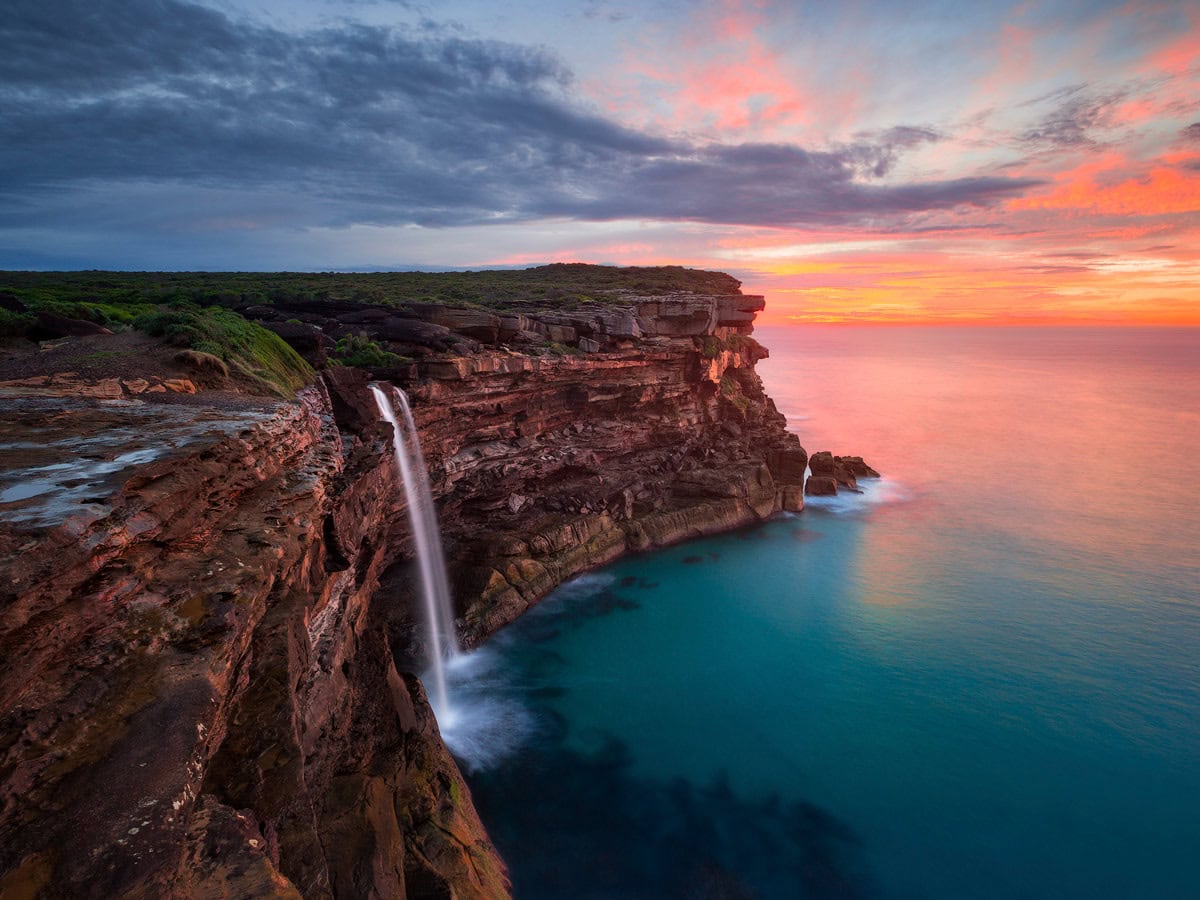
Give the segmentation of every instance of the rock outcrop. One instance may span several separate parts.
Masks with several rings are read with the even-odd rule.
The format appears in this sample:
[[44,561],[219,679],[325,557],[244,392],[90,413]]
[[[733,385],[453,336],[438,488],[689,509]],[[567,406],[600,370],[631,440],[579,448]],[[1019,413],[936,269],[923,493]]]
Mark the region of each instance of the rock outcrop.
[[[0,657],[0,895],[22,897],[505,897],[509,885],[413,672],[420,658],[404,501],[391,462],[388,433],[367,390],[370,378],[387,378],[409,392],[439,506],[464,642],[478,643],[571,576],[628,553],[729,529],[801,506],[807,455],[764,390],[753,366],[767,353],[749,334],[762,298],[733,294],[636,296],[572,311],[530,304],[502,313],[427,304],[407,310],[315,301],[245,309],[319,362],[338,337],[360,333],[409,359],[372,372],[332,366],[293,403],[170,391],[114,374],[100,390],[64,377],[5,383],[9,478],[0,482]],[[846,473],[866,474],[841,457]]]
[[[0,611],[0,897],[502,897],[508,893],[506,874],[474,812],[468,791],[442,741],[418,679],[395,668],[385,610],[374,599],[381,571],[406,549],[403,503],[390,462],[389,436],[376,427],[345,445],[323,390],[310,387],[299,401],[235,409],[197,405],[122,409],[89,399],[21,401],[7,423],[52,446],[66,437],[110,463],[84,467],[87,494],[79,498],[65,461],[60,484],[35,485],[26,476],[1,494],[9,513],[0,531],[4,578]],[[115,422],[133,416],[142,442],[128,460],[101,442]]]
[[879,473],[867,464],[858,456],[834,456],[830,451],[820,451],[812,454],[809,463],[812,475],[806,486],[806,493],[813,496],[837,495],[839,487],[852,492],[861,492],[857,483],[857,478],[880,478]]
[[[807,455],[765,393],[753,366],[767,351],[748,336],[718,323],[715,307],[690,302],[687,316],[669,316],[671,330],[699,320],[712,329],[708,334],[644,338],[629,348],[561,356],[535,356],[499,349],[423,362],[407,385],[441,505],[441,521],[456,583],[463,636],[468,644],[477,643],[569,577],[633,551],[644,550],[758,521],[782,509],[799,509]],[[651,319],[646,330],[661,330],[663,324]]]

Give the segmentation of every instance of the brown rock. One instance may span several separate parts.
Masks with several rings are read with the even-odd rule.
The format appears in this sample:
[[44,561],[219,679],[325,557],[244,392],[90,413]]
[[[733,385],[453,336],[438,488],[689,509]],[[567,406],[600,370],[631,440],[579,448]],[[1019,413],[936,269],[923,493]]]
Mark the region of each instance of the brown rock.
[[806,481],[804,493],[808,496],[827,496],[836,495],[838,482],[833,476],[825,475],[818,475],[814,474]]
[[[403,548],[406,530],[389,448],[381,439],[345,455],[321,391],[308,389],[303,404],[283,403],[252,420],[237,412],[222,428],[222,407],[192,406],[211,438],[137,469],[110,497],[100,517],[44,528],[0,526],[0,552],[24,546],[5,571],[6,603],[0,625],[0,732],[15,739],[0,748],[0,885],[5,895],[81,896],[409,896],[424,879],[441,879],[458,897],[508,897],[507,877],[473,809],[469,792],[439,737],[418,681],[397,673],[384,628],[389,604],[372,601],[381,568]],[[179,422],[173,425],[152,444],[171,447]],[[95,415],[118,416],[123,408],[96,408]]]
[[315,368],[320,368],[325,365],[329,352],[335,347],[335,341],[315,325],[288,321],[270,321],[262,323],[264,327],[279,335],[302,357]]
[[789,447],[776,447],[768,448],[765,452],[765,459],[776,481],[786,484],[803,484],[805,472],[808,465],[808,455],[802,446],[797,445]]
[[877,471],[863,461],[862,457],[858,456],[844,456],[836,458],[848,471],[856,477],[864,477],[877,478],[882,476]]
[[802,486],[790,484],[781,487],[781,496],[780,503],[783,510],[791,512],[797,512],[802,510],[804,506],[803,496],[804,492]]
[[64,337],[74,337],[90,335],[102,335],[113,334],[111,330],[94,322],[66,317],[39,310],[36,319],[36,323],[32,332],[32,336],[39,340],[46,340]]

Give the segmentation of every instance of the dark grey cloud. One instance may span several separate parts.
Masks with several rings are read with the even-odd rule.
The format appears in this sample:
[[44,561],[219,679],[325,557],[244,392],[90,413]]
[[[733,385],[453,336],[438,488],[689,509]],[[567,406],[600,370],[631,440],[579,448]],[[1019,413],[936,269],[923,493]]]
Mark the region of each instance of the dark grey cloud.
[[1024,143],[1055,148],[1066,148],[1088,146],[1096,143],[1092,132],[1107,125],[1117,104],[1126,98],[1129,93],[1125,88],[1098,92],[1085,85],[1076,85],[1061,89],[1030,102],[1055,101],[1055,107],[1041,118],[1037,124],[1019,136]]
[[881,183],[905,149],[940,138],[932,129],[907,126],[860,137],[853,144],[822,151],[772,144],[696,145],[628,129],[587,108],[572,97],[572,74],[563,61],[544,49],[465,37],[455,31],[428,25],[407,30],[344,24],[294,34],[179,0],[7,0],[0,26],[0,226],[55,227],[65,219],[102,221],[124,203],[123,220],[151,222],[162,215],[148,205],[195,191],[198,210],[220,196],[220,218],[237,214],[235,197],[243,198],[242,219],[306,226],[414,223],[433,226],[527,220],[550,216],[596,219],[627,217],[773,225],[873,221],[880,217],[992,203],[1031,187],[1031,180],[985,177],[912,184]]
[[924,143],[935,143],[944,137],[931,127],[901,125],[877,132],[861,132],[855,136],[856,142],[841,148],[842,155],[856,166],[864,176],[879,178],[887,176],[903,152]]
[[1181,130],[1181,136],[1185,141],[1193,143],[1200,143],[1200,122],[1196,122],[1187,126]]

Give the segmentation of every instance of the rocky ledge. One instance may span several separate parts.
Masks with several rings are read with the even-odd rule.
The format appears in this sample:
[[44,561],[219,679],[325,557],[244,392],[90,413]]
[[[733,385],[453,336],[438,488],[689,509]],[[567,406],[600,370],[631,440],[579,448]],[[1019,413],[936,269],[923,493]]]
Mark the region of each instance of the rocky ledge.
[[[211,372],[195,393],[151,392],[117,372],[91,378],[64,372],[50,379],[9,379],[4,394],[6,480],[0,486],[0,655],[0,897],[505,897],[509,884],[414,674],[420,655],[404,503],[368,384],[390,380],[409,392],[437,496],[462,638],[476,644],[571,576],[629,553],[735,527],[802,506],[807,455],[763,389],[754,367],[768,352],[750,336],[762,298],[731,293],[637,296],[583,310],[530,306],[507,315],[443,306],[412,310],[330,304],[246,309],[318,363],[336,339],[358,333],[399,355],[373,370],[331,366],[293,402],[229,395]],[[847,487],[873,472],[853,458],[836,458],[829,475]],[[188,377],[165,363],[154,384]]]

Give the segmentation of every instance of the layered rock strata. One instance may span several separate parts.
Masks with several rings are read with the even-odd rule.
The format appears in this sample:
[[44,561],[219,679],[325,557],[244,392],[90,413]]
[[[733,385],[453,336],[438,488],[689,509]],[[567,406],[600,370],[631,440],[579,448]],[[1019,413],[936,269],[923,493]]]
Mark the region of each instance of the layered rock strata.
[[[333,367],[295,403],[217,401],[208,395],[129,394],[105,400],[81,388],[74,400],[37,383],[9,412],[29,430],[12,452],[34,471],[31,444],[60,445],[53,429],[96,434],[92,468],[55,456],[56,492],[31,494],[14,480],[0,502],[0,655],[0,895],[25,897],[504,897],[509,886],[416,679],[409,537],[386,434],[367,389],[370,377],[391,379],[409,391],[439,503],[463,638],[475,644],[571,576],[627,553],[731,528],[800,506],[807,456],[764,391],[753,367],[767,352],[749,336],[760,298],[731,294],[626,298],[628,303],[581,311],[530,308],[508,317],[454,309],[311,311],[308,320],[268,322],[314,353],[359,325],[415,361],[375,373]],[[264,321],[298,312],[272,309]]]
[[707,345],[702,338],[644,339],[637,348],[555,358],[489,352],[420,367],[426,377],[411,385],[418,425],[442,503],[442,524],[452,558],[465,642],[475,643],[515,617],[565,579],[625,554],[729,529],[765,518],[782,509],[800,509],[806,455],[764,391],[753,367],[766,351],[749,337],[732,341],[718,329]]
[[[745,525],[781,511],[801,509],[807,455],[766,393],[754,367],[768,352],[749,335],[764,300],[756,295],[688,295],[625,298],[629,304],[577,311],[526,311],[515,321],[471,309],[453,317],[442,306],[418,311],[455,336],[459,352],[427,353],[413,333],[388,345],[418,359],[413,364],[378,373],[408,390],[432,477],[455,585],[461,636],[468,647],[509,622],[564,580],[623,555]],[[348,420],[367,425],[376,413],[365,395],[366,374],[331,371],[333,398]],[[360,311],[349,326],[336,308],[324,312],[323,326],[334,331],[362,323],[382,337],[399,314],[383,309]],[[568,352],[543,336],[568,340],[575,346]]]
[[[506,897],[507,876],[474,812],[468,791],[441,740],[419,680],[395,668],[383,608],[375,598],[380,572],[405,550],[404,509],[388,451],[389,436],[375,428],[344,444],[323,390],[310,387],[298,401],[236,410],[199,406],[156,411],[76,400],[8,410],[50,447],[65,428],[102,458],[106,450],[86,436],[134,416],[144,446],[136,460],[108,453],[112,466],[88,474],[89,497],[52,492],[15,501],[0,530],[4,574],[0,610],[0,897]],[[172,447],[187,413],[205,427]],[[51,524],[40,511],[47,504],[60,511]],[[60,461],[64,484],[75,468]]]

